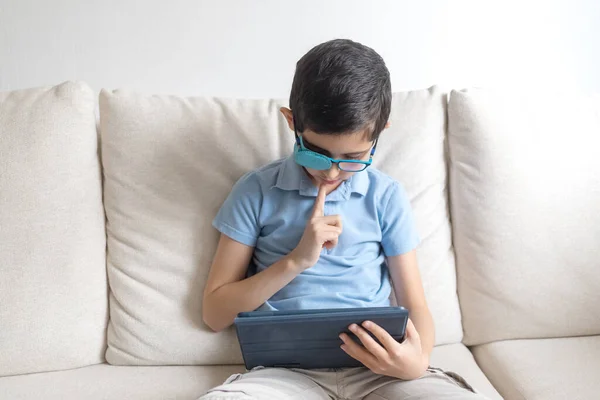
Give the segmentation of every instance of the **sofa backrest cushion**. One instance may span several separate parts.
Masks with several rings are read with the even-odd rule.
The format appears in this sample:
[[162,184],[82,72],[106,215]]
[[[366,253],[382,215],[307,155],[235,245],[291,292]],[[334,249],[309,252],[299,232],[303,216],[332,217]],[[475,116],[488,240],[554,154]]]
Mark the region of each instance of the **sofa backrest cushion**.
[[0,93],[0,376],[80,367],[103,362],[107,319],[107,295],[104,216],[101,191],[101,170],[99,161],[95,113],[95,93],[84,83],[69,82],[53,87]]
[[600,334],[600,195],[600,98],[569,94],[548,94],[476,89],[451,92],[449,107],[449,143],[451,162],[450,175],[453,233],[457,262],[458,286],[466,341],[469,345],[507,339],[572,336]]
[[[108,245],[108,271],[110,286],[110,317],[107,358],[110,363],[130,365],[165,364],[224,364],[241,362],[239,347],[232,329],[218,334],[213,333],[202,323],[201,302],[203,289],[219,235],[210,224],[234,184],[244,173],[291,153],[294,138],[278,109],[285,102],[274,100],[235,100],[143,95],[120,90],[102,92],[100,98],[101,132]],[[418,252],[427,295],[438,327],[438,343],[459,342],[462,338],[446,197],[446,171],[444,158],[445,104],[443,94],[435,89],[394,94],[392,127],[383,133],[375,159],[378,167],[403,183],[412,200],[422,244]]]

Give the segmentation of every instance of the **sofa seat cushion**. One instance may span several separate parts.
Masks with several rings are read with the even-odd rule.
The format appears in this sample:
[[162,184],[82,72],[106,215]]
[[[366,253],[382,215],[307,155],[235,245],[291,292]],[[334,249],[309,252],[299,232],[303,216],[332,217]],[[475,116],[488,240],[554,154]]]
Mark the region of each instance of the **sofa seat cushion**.
[[21,400],[41,399],[48,400],[74,400],[78,399],[95,400],[138,400],[195,399],[209,389],[221,383],[231,375],[244,371],[243,366],[236,365],[224,366],[161,366],[157,367],[147,366],[141,367],[113,366],[106,363],[78,369],[0,378],[0,399]]
[[454,372],[462,376],[474,389],[488,397],[491,400],[501,400],[502,398],[484,374],[477,364],[472,354],[464,344],[452,344],[450,345],[438,346],[434,348],[430,362],[431,366]]
[[502,341],[473,347],[473,352],[478,363],[493,384],[506,399],[517,400],[559,400],[598,399],[600,391],[600,336]]
[[[126,399],[135,400],[195,399],[212,387],[219,385],[232,374],[243,372],[244,368],[240,365],[218,366],[186,366],[136,367],[101,365],[66,371],[16,376],[0,378],[0,398],[15,400],[35,399],[54,400],[73,400],[77,399],[96,400]],[[432,365],[459,373],[473,386],[491,399],[502,399],[497,393],[478,367],[468,349],[462,343],[436,347],[432,356]]]

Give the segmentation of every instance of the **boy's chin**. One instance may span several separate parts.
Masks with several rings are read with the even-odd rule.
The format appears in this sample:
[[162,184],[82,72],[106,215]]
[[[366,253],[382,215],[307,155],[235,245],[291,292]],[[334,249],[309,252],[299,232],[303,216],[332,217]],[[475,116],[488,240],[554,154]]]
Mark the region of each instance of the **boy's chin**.
[[321,177],[316,173],[312,173],[314,172],[305,169],[305,171],[315,186],[318,186],[323,185],[330,189],[333,189],[340,185],[345,179],[340,178],[333,180],[328,180]]
[[313,182],[316,186],[320,186],[323,185],[327,189],[327,193],[329,193],[333,191],[339,187],[343,182],[343,179],[331,180],[327,180],[319,178],[314,178],[313,176]]
[[319,179],[319,183],[326,186],[330,187],[332,186],[336,186],[342,183],[344,181],[340,179],[334,180],[329,180]]

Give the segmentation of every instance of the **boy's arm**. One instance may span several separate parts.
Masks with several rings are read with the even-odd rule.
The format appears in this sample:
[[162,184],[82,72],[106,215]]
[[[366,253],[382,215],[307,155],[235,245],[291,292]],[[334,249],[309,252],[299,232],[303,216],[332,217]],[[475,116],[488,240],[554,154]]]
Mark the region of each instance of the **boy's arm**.
[[[359,361],[376,374],[391,376],[405,380],[416,379],[424,374],[429,365],[429,360],[434,341],[434,327],[432,318],[427,306],[417,266],[415,250],[398,256],[388,257],[388,266],[394,283],[395,293],[399,304],[409,309],[411,317],[407,324],[405,340],[399,344],[385,329],[370,321],[365,321],[361,325],[353,324],[348,328],[360,339],[363,346],[359,345],[344,332],[340,336],[344,344],[340,347],[348,354]],[[366,332],[369,331],[379,339],[379,344]]]
[[398,304],[408,309],[410,313],[410,317],[413,322],[420,337],[422,354],[425,358],[425,365],[429,366],[429,358],[434,345],[435,339],[434,323],[431,314],[427,305],[417,261],[416,250],[404,254],[386,258],[394,289],[394,293]]
[[239,312],[253,311],[296,277],[301,271],[295,265],[291,257],[285,257],[265,270],[244,280],[254,248],[235,241],[222,233],[204,291],[203,302],[203,320],[213,331],[219,331],[231,325]]
[[230,326],[239,312],[252,311],[256,309],[295,278],[300,273],[316,264],[324,247],[331,248],[337,245],[339,236],[343,230],[340,216],[324,216],[326,189],[323,185],[319,190],[310,218],[307,222],[303,235],[298,245],[292,252],[264,270],[244,280],[254,248],[238,242],[222,233],[204,292],[203,307],[203,320],[211,329],[218,331]]

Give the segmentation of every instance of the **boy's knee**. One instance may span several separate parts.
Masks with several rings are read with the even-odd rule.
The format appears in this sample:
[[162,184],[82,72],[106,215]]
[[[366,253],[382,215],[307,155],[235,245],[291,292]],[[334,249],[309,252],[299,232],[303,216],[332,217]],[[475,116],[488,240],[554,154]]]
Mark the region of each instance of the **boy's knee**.
[[216,391],[212,391],[204,395],[196,400],[251,400],[255,397],[250,396],[243,392],[239,391]]
[[376,390],[364,398],[364,400],[386,400],[410,398],[412,400],[429,400],[433,399],[440,400],[489,400],[485,396],[477,392],[460,376],[454,373],[444,371],[440,369],[430,368],[423,377],[409,381],[399,381],[393,382]]

